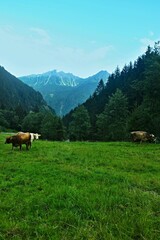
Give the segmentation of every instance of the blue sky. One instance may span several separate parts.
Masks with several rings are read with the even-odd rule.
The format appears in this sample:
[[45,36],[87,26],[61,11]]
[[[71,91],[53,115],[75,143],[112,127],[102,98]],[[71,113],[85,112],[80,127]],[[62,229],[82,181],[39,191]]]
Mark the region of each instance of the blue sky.
[[0,65],[4,66],[7,70],[17,77],[37,73],[41,73],[56,69],[59,71],[69,72],[82,77],[86,77],[94,74],[101,70],[106,70],[112,73],[118,65],[121,69],[126,64],[137,59],[138,56],[144,53],[148,45],[153,46],[155,41],[160,40],[160,29],[159,25],[160,21],[160,0],[4,0],[0,0]]

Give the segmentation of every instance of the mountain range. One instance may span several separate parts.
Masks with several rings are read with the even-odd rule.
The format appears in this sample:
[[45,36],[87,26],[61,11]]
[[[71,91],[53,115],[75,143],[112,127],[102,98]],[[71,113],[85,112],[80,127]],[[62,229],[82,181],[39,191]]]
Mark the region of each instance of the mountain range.
[[72,109],[86,101],[94,92],[98,84],[101,79],[105,82],[107,81],[109,74],[107,71],[101,71],[94,75],[87,78],[83,78],[76,76],[71,73],[66,73],[62,71],[59,72],[55,70],[44,73],[19,77],[19,79],[37,91],[41,93],[48,105],[52,107],[55,111],[57,115],[62,116],[68,113]]

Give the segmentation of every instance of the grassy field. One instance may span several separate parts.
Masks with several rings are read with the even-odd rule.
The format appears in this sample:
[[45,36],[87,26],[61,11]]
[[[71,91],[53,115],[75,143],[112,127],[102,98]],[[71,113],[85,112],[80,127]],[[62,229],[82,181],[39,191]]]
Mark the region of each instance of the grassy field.
[[25,239],[82,240],[129,240],[131,239],[156,240],[160,239],[160,144],[137,144],[121,142],[108,143],[90,142],[56,142],[38,141],[33,143],[31,150],[26,151],[24,145],[21,152],[19,149],[11,150],[11,145],[4,144],[6,134],[0,134],[0,234],[0,239]]

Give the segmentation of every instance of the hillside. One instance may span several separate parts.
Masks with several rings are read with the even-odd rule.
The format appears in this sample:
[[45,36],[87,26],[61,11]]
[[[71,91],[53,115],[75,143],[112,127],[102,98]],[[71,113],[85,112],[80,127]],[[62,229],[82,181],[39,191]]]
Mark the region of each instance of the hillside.
[[11,74],[2,67],[0,67],[0,108],[5,109],[14,109],[19,105],[21,105],[25,111],[29,111],[35,109],[35,108],[42,109],[49,109],[41,94],[30,87]]
[[[86,109],[89,115],[91,123],[90,136],[89,138],[94,140],[111,141],[128,139],[129,133],[130,131],[141,130],[150,132],[160,138],[160,130],[159,126],[160,118],[160,50],[160,43],[155,43],[154,48],[148,47],[145,53],[137,59],[134,63],[130,63],[121,70],[118,67],[108,78],[108,80],[104,88],[97,93],[95,92],[83,105]],[[75,121],[78,110],[76,109],[68,114],[63,118],[65,124],[68,128],[68,132],[72,129],[72,135],[77,133],[73,128],[76,124],[76,128],[79,128]]]
[[63,116],[78,105],[86,101],[89,96],[92,95],[98,83],[101,79],[102,79],[105,83],[107,79],[109,75],[110,74],[106,71],[101,71],[93,76],[84,79],[76,76],[70,73],[58,72],[55,70],[42,74],[26,76],[25,76],[18,78],[41,93],[48,104],[50,106],[54,109],[58,115]]

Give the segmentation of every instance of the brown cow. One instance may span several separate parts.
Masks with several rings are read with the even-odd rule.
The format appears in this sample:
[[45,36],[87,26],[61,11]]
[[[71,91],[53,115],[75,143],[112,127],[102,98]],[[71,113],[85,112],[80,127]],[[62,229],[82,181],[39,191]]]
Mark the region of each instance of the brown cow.
[[17,134],[6,138],[6,139],[5,143],[10,144],[8,143],[12,143],[12,150],[14,146],[15,147],[21,146],[20,147],[20,151],[22,148],[22,144],[25,144],[26,146],[27,151],[28,149],[28,147],[31,146],[31,136],[29,132],[25,133],[21,132]]
[[[42,134],[34,133],[30,133],[30,140],[29,147],[31,148],[32,143],[34,140],[38,140],[41,135]],[[24,132],[23,132],[19,132],[15,135],[24,134]]]
[[154,135],[144,131],[134,131],[132,132],[131,133],[131,137],[133,142],[141,142],[139,143],[146,142],[156,142],[156,137]]

